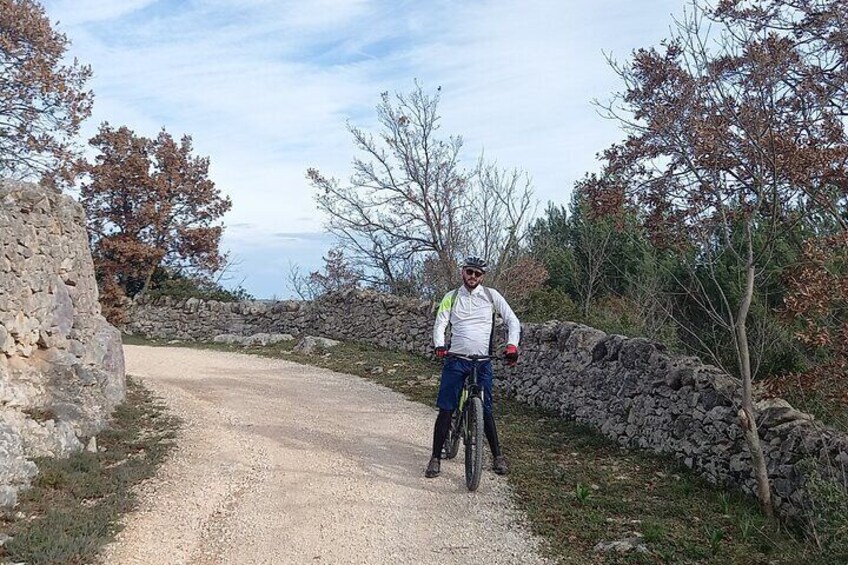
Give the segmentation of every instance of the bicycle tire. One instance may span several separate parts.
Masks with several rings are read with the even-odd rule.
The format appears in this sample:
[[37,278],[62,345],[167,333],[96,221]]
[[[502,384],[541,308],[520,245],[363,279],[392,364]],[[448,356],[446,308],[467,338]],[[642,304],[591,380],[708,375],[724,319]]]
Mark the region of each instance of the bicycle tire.
[[462,411],[458,409],[454,411],[451,419],[451,423],[447,440],[445,446],[445,459],[454,459],[458,454],[460,442],[462,438]]
[[469,401],[466,414],[465,439],[465,465],[466,485],[469,491],[474,491],[478,488],[482,473],[483,457],[483,425],[483,409],[482,400],[474,395]]

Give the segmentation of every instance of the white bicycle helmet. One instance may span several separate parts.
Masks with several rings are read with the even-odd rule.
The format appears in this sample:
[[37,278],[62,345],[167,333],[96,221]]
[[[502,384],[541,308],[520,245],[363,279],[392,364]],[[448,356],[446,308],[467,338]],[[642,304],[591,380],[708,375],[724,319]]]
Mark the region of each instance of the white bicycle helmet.
[[479,257],[471,255],[465,258],[462,265],[462,268],[473,268],[478,270],[484,273],[487,271],[488,266],[485,260]]

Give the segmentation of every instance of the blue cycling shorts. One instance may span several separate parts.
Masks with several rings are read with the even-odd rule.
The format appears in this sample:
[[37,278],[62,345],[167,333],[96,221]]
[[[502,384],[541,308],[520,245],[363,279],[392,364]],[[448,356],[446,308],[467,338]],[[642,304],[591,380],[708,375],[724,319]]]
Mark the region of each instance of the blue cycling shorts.
[[[452,411],[457,408],[462,388],[466,377],[471,373],[473,362],[453,357],[446,357],[442,369],[440,386],[436,404],[438,408]],[[492,393],[493,373],[491,361],[479,362],[478,381],[481,385],[484,392],[484,414],[492,414]]]

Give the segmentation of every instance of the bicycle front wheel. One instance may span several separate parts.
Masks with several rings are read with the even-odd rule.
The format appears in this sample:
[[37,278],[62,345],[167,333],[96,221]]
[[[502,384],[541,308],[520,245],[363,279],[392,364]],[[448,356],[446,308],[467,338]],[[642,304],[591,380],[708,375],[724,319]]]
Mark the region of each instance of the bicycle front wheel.
[[478,488],[482,473],[483,457],[483,442],[484,429],[482,401],[478,396],[470,398],[466,413],[465,456],[465,466],[466,484],[469,491],[474,491]]

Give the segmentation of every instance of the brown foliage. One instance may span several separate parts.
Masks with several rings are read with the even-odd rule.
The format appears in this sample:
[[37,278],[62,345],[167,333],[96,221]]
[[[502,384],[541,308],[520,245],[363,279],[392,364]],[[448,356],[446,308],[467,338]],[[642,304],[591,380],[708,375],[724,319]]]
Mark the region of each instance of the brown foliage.
[[[845,203],[848,153],[844,127],[848,78],[844,37],[846,31],[845,2],[727,1],[714,13],[695,3],[691,14],[679,24],[676,34],[663,47],[637,50],[630,66],[618,69],[627,87],[618,100],[636,119],[622,119],[630,138],[605,153],[609,177],[630,179],[628,195],[649,211],[651,232],[657,240],[676,246],[681,233],[699,234],[702,230],[760,214],[781,214],[780,206],[811,205],[838,216],[838,202]],[[617,202],[619,185],[615,184],[594,199],[602,206]],[[708,32],[710,20],[718,17],[724,29],[717,34]],[[788,21],[789,6],[794,6],[796,21]],[[806,27],[812,18],[818,26]]]
[[218,251],[223,227],[216,222],[231,208],[230,198],[223,197],[208,176],[209,159],[192,156],[191,137],[185,135],[178,144],[164,129],[155,140],[139,137],[126,127],[114,129],[105,122],[90,143],[101,152],[93,163],[81,162],[78,168],[87,176],[81,187],[81,202],[86,211],[89,233],[103,302],[120,304],[122,297],[131,297],[145,290],[155,269],[161,266],[177,272],[193,275],[209,275],[218,270],[226,258]]
[[53,30],[43,8],[33,0],[0,0],[0,115],[2,119],[2,131],[0,135],[0,175],[17,178],[41,175],[54,182],[69,180],[69,168],[78,153],[72,141],[78,132],[81,122],[90,115],[93,97],[91,91],[85,90],[85,84],[91,75],[91,68],[80,65],[76,60],[65,66],[62,60],[68,44],[66,36]]
[[[620,214],[624,208],[637,209],[655,245],[687,252],[720,283],[715,266],[732,260],[738,268],[763,277],[779,236],[802,222],[828,222],[847,230],[845,211],[848,200],[848,145],[844,125],[848,84],[845,43],[837,40],[846,33],[845,2],[815,2],[821,14],[813,14],[812,3],[775,0],[736,2],[727,0],[712,12],[705,2],[695,1],[689,14],[679,22],[671,38],[660,47],[637,50],[630,65],[617,68],[627,87],[607,110],[621,121],[628,138],[604,152],[605,173],[585,186],[590,201],[598,214]],[[719,319],[727,318],[727,328],[736,333],[748,312],[736,304],[712,304],[701,301]],[[817,25],[805,27],[810,18],[816,19]],[[620,117],[621,107],[633,118]]]
[[770,386],[776,394],[788,386],[801,386],[803,390],[816,392],[823,398],[848,406],[848,231],[834,236],[811,239],[805,243],[801,259],[787,274],[787,284],[790,292],[785,299],[784,318],[786,322],[799,328],[795,335],[806,346],[819,354],[823,361],[802,374],[795,374],[771,381]]
[[499,273],[497,285],[499,290],[507,299],[516,311],[522,312],[527,309],[530,298],[534,291],[539,290],[548,279],[548,272],[544,264],[528,255],[523,255],[517,259],[503,271]]

